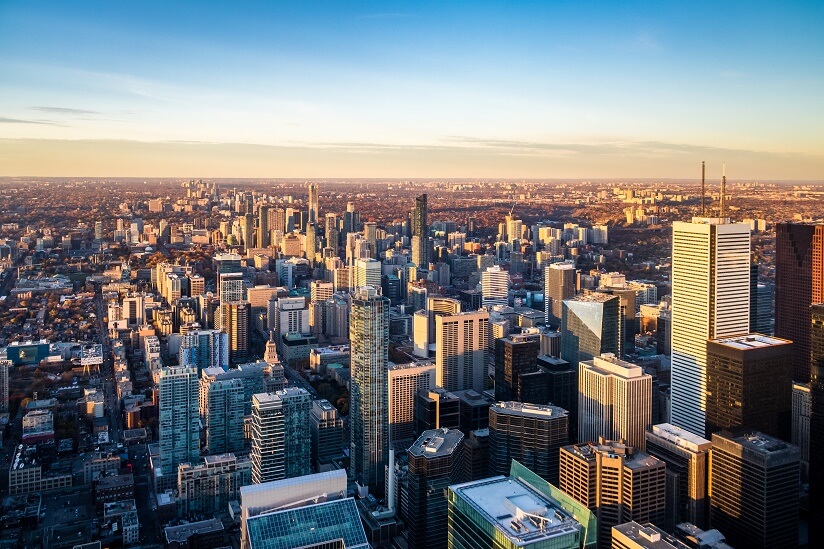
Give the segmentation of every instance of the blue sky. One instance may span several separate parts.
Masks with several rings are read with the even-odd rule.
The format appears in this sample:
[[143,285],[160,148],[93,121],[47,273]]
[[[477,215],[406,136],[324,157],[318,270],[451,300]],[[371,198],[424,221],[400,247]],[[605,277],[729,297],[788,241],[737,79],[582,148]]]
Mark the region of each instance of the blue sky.
[[[87,2],[29,2],[0,0],[0,175],[177,175],[287,177],[693,177],[700,162],[731,161],[731,176],[772,179],[824,179],[824,2],[478,2],[239,2],[235,3]],[[240,163],[237,145],[249,144]],[[104,142],[109,159],[95,153]]]

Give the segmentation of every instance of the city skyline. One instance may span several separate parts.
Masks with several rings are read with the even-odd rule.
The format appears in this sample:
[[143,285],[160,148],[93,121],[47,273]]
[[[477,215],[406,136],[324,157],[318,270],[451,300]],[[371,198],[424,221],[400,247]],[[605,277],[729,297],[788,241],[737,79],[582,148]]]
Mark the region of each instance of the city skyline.
[[118,7],[93,3],[0,6],[0,72],[6,75],[0,88],[0,175],[17,176],[399,177],[592,178],[624,177],[693,178],[697,161],[706,160],[712,178],[723,160],[730,163],[730,179],[817,179],[824,166],[824,136],[816,123],[824,109],[819,93],[822,77],[812,70],[823,49],[816,33],[824,14],[822,6],[802,1],[768,10],[765,6],[665,4],[651,14],[634,4],[578,6],[572,4],[502,5],[367,3],[354,8],[316,5],[246,5],[243,9],[198,5]]

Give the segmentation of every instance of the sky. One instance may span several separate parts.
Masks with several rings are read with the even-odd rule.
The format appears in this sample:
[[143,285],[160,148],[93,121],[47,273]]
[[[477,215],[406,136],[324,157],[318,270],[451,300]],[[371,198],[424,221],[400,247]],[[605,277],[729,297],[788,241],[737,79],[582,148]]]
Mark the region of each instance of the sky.
[[566,2],[547,0],[536,2],[390,2],[113,2],[0,0],[0,176],[284,177],[489,178],[697,178],[704,159],[709,173],[719,172],[725,160],[730,180],[824,179],[824,2]]

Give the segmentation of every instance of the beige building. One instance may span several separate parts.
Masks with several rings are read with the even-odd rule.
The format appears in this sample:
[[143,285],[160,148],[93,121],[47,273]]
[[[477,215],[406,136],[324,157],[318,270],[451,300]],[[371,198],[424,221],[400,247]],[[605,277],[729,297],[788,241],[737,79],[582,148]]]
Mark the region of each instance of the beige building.
[[489,329],[489,313],[484,310],[475,312],[468,312],[449,315],[435,315],[436,369],[436,384],[450,391],[472,389],[480,393],[484,391],[487,378],[487,348]]
[[432,390],[436,385],[436,368],[431,362],[395,365],[391,363],[387,371],[388,388],[389,436],[390,443],[401,440],[414,440],[415,427],[414,410],[415,396],[420,389]]

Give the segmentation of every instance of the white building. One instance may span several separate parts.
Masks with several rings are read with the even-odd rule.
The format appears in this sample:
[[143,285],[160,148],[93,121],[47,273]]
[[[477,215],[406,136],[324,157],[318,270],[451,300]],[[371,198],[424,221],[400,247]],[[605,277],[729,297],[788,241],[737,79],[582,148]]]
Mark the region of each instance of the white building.
[[489,311],[482,310],[475,312],[467,312],[450,315],[435,315],[436,368],[437,385],[451,391],[472,389],[479,393],[483,393],[487,376],[487,359],[489,335]]
[[509,274],[496,265],[488,268],[483,272],[481,277],[482,293],[482,306],[487,307],[495,305],[508,305]]

